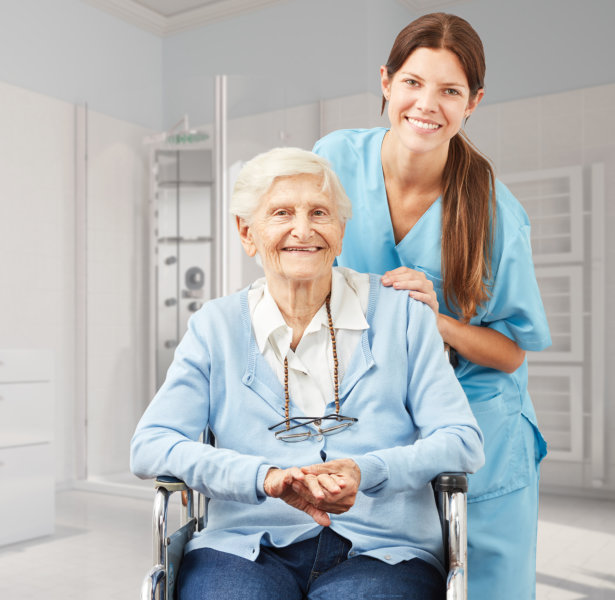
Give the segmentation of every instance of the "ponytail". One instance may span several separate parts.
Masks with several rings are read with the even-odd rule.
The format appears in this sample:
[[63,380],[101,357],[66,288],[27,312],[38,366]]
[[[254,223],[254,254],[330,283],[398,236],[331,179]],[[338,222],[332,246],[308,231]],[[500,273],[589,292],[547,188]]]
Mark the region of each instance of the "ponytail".
[[495,178],[493,169],[488,159],[474,146],[462,131],[450,140],[448,156],[443,175],[442,204],[442,271],[444,279],[444,300],[449,310],[458,313],[463,322],[468,322],[477,312],[478,307],[485,304],[491,295],[490,284],[492,276],[491,260],[495,225]]

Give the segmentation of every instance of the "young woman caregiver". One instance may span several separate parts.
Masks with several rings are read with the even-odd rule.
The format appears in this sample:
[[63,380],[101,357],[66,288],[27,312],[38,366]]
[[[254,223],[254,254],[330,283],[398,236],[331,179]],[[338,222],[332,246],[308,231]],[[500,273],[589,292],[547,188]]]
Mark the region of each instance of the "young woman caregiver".
[[457,351],[458,363],[455,370],[485,437],[486,465],[470,478],[468,514],[469,597],[475,600],[527,600],[535,597],[535,576],[539,464],[547,452],[527,389],[526,350],[538,351],[550,345],[550,335],[534,273],[529,237],[529,220],[524,210],[506,187],[496,180],[488,160],[473,147],[460,128],[484,96],[485,61],[481,39],[467,21],[453,15],[438,13],[422,16],[401,31],[380,74],[384,108],[388,102],[389,129],[335,131],[317,142],[314,151],[330,160],[353,204],[353,219],[348,222],[339,265],[383,275],[382,284],[408,290],[411,296],[428,304],[437,315],[438,326],[445,343]]

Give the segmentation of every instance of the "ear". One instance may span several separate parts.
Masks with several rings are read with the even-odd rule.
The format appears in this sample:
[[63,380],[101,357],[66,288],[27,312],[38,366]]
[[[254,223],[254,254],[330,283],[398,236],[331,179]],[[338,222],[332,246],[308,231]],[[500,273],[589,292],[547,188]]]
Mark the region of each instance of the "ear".
[[249,226],[245,220],[237,216],[236,217],[236,221],[239,234],[242,245],[247,255],[251,257],[255,256],[257,251],[252,236]]
[[465,114],[465,119],[467,119],[477,107],[480,102],[484,96],[484,89],[480,88],[477,92],[473,99],[468,103]]
[[388,75],[387,67],[384,65],[380,67],[381,87],[382,93],[385,98],[389,101],[390,95],[391,80]]

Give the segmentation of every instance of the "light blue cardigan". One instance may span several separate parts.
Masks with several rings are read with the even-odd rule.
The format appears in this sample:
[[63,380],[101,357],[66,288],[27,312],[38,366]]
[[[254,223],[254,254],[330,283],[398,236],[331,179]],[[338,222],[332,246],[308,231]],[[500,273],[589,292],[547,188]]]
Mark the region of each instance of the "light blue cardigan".
[[[366,554],[392,564],[418,556],[442,570],[442,544],[440,526],[429,481],[442,471],[474,472],[483,465],[482,436],[462,390],[445,356],[432,309],[401,292],[381,286],[378,276],[371,275],[366,329],[340,384],[341,414],[359,418],[356,424],[339,434],[292,444],[276,440],[267,427],[284,419],[284,392],[281,384],[259,351],[252,333],[246,290],[207,303],[190,320],[188,331],[179,345],[165,381],[138,424],[131,445],[131,469],[137,476],[173,475],[210,497],[208,525],[187,545],[187,551],[205,546],[254,560],[258,555],[260,544],[282,547],[317,535],[320,528],[308,515],[263,494],[263,480],[269,468],[307,465],[343,457],[353,458],[361,470],[361,486],[354,506],[344,515],[331,515],[332,529],[352,542],[351,555]],[[216,437],[216,448],[198,442],[198,438],[208,425]],[[326,412],[334,412],[333,402]]]

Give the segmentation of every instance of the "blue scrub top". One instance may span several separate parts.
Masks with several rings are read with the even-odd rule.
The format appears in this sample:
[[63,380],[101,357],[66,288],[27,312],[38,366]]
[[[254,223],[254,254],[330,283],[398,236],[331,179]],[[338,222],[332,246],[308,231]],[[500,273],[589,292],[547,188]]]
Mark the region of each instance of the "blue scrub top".
[[[387,128],[340,130],[327,135],[316,143],[313,151],[329,160],[352,202],[354,216],[346,225],[342,252],[337,261],[339,265],[377,274],[403,266],[424,272],[434,285],[442,313],[454,316],[444,302],[441,266],[441,199],[436,200],[399,244],[395,244],[393,229],[389,211],[381,160],[381,146]],[[460,356],[456,374],[464,389],[486,438],[487,466],[472,477],[469,498],[475,501],[495,497],[527,485],[529,476],[523,464],[533,449],[524,447],[520,430],[522,418],[530,421],[535,431],[536,457],[539,462],[546,453],[546,445],[538,430],[535,412],[527,391],[527,361],[512,374],[477,365]],[[471,320],[472,325],[491,327],[513,340],[524,350],[539,351],[551,345],[549,329],[535,276],[531,252],[529,219],[522,206],[503,184],[496,181],[496,229],[493,248],[491,297]]]

